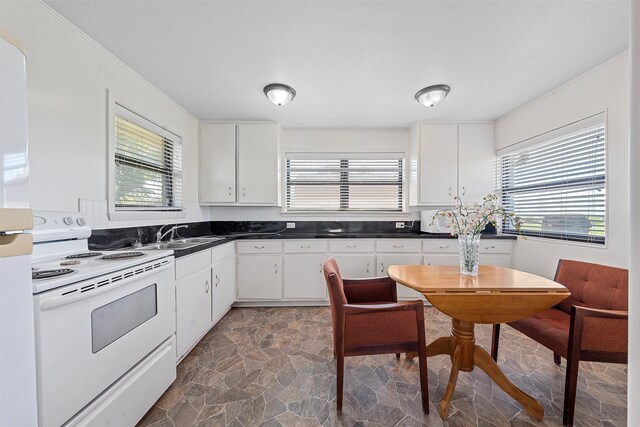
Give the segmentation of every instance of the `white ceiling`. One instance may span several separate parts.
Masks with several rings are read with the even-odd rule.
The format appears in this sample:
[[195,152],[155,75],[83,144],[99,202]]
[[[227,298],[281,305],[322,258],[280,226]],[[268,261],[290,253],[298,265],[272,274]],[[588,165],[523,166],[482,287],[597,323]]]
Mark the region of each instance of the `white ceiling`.
[[[87,0],[81,1],[45,0],[47,4],[200,119],[279,120],[284,127],[405,127],[414,120],[493,120],[629,48],[629,1],[613,0],[538,1],[534,0],[434,1],[303,1]],[[441,105],[427,110],[413,99],[418,90],[431,84],[448,84],[452,91]],[[285,83],[295,88],[298,96],[286,107],[274,107],[263,94],[262,87],[273,82]]]

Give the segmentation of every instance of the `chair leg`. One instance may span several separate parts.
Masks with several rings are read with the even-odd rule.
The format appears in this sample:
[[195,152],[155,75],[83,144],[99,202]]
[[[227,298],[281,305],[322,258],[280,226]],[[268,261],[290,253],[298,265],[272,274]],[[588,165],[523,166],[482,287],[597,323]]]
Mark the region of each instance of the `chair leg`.
[[493,327],[492,335],[491,354],[492,359],[496,362],[497,362],[498,354],[499,338],[500,332],[500,324],[494,324]]
[[565,391],[563,411],[563,425],[572,426],[573,422],[575,407],[579,362],[579,357],[572,357],[567,363],[565,385]]
[[399,353],[395,353],[396,359],[400,359],[401,354]]
[[337,381],[336,386],[336,399],[337,411],[342,411],[343,395],[343,388],[344,366],[344,353],[338,350],[337,359],[337,364],[336,377]]
[[560,365],[561,363],[561,356],[559,354],[555,353],[554,354],[554,362],[556,365]]
[[426,349],[421,347],[419,351],[419,361],[420,381],[423,411],[425,414],[429,414],[429,403],[428,380],[428,371],[426,353]]

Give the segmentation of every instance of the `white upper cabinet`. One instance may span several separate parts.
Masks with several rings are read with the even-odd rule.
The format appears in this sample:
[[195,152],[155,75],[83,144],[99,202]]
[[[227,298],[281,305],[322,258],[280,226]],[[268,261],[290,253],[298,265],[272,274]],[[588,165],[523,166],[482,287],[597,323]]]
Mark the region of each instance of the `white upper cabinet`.
[[200,129],[199,160],[199,203],[216,204],[236,203],[236,124],[201,124]]
[[238,200],[241,204],[262,205],[279,205],[279,158],[278,127],[276,123],[269,123],[265,124],[238,124]]
[[200,148],[199,199],[201,204],[214,205],[237,205],[276,206],[280,205],[279,186],[279,140],[277,123],[257,123],[227,124],[210,123],[200,125]]
[[483,196],[496,191],[496,155],[494,147],[494,132],[492,124],[459,124],[458,172],[459,176],[459,196],[465,201],[482,201]]
[[495,190],[495,153],[493,139],[493,123],[417,123],[412,126],[410,139],[409,206],[431,205],[438,206],[453,204],[453,197],[458,196],[467,201],[481,201],[483,196]]

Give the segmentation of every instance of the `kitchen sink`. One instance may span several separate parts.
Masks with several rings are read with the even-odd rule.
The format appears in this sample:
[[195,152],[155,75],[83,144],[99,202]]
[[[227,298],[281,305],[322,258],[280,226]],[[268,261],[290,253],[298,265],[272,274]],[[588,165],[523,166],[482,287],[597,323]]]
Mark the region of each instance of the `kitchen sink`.
[[223,237],[193,237],[191,238],[177,239],[172,242],[179,243],[198,244],[203,243],[207,243],[218,240],[223,239]]
[[173,241],[175,242],[166,242],[155,244],[146,245],[137,249],[144,250],[153,250],[174,249],[184,249],[196,246],[200,243],[191,243],[179,242]]

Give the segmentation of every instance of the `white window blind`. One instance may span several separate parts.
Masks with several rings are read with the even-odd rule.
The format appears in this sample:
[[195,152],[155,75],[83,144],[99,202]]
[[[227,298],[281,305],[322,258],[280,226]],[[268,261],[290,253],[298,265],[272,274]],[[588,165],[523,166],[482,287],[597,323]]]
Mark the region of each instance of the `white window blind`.
[[183,205],[182,198],[182,147],[180,138],[117,104],[115,119],[115,145],[114,149],[115,175],[115,206],[117,210],[181,210]]
[[[604,244],[606,219],[606,166],[605,162],[606,144],[604,114],[596,116],[555,132],[552,136],[540,138],[536,143],[501,155],[499,159],[502,202],[506,210],[521,217],[522,223],[520,234],[541,237]],[[504,233],[517,233],[511,224],[505,224]]]
[[404,160],[401,154],[390,156],[385,154],[369,156],[345,155],[341,157],[321,156],[296,156],[288,154],[286,160],[286,211],[362,211],[399,212],[403,210],[403,190]]

